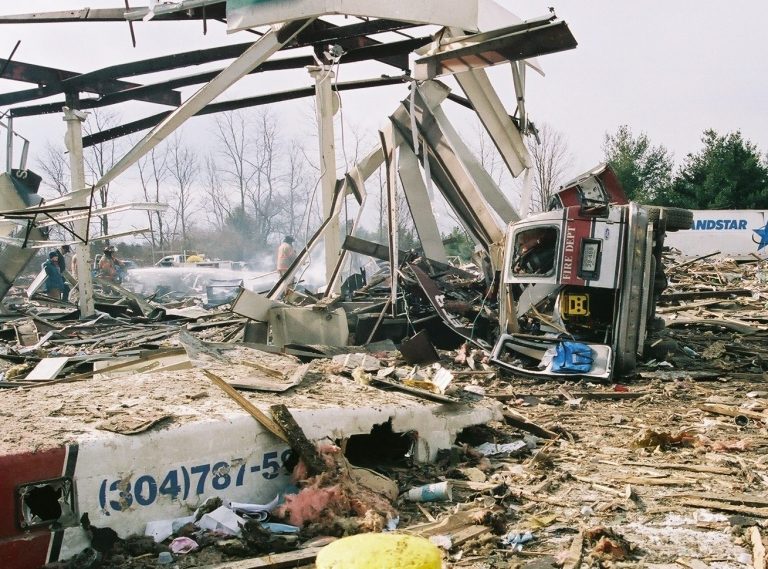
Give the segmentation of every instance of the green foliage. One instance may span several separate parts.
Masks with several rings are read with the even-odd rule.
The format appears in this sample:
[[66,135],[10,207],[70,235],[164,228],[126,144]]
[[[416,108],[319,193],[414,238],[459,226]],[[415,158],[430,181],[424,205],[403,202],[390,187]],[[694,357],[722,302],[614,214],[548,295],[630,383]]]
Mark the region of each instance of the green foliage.
[[603,146],[604,159],[615,171],[629,199],[643,203],[655,202],[656,197],[666,192],[672,178],[673,161],[667,149],[662,146],[652,146],[648,137],[644,132],[635,138],[627,125],[621,125],[615,134],[605,134]]
[[713,130],[706,130],[702,136],[703,149],[697,153],[688,155],[685,162],[668,191],[659,196],[658,204],[698,209],[768,209],[768,168],[755,144],[745,140],[739,131],[721,136]]
[[445,246],[446,255],[449,257],[458,257],[464,261],[469,261],[472,255],[474,248],[474,244],[465,231],[459,227],[454,227],[448,235],[443,235],[443,242]]

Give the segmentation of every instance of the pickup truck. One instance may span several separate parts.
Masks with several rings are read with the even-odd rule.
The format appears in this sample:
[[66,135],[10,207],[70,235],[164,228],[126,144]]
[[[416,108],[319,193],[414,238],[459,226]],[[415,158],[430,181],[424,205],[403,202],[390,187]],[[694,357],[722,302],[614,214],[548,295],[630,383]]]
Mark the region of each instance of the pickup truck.
[[[628,375],[635,370],[638,358],[644,353],[649,332],[663,327],[663,321],[655,317],[655,303],[667,284],[661,253],[666,232],[691,228],[692,213],[688,210],[641,205],[628,201],[614,172],[604,164],[571,182],[552,199],[550,210],[509,224],[506,235],[500,294],[500,334],[491,358],[501,366],[526,374],[591,376],[607,379],[613,374]],[[561,365],[570,358],[572,366]]]

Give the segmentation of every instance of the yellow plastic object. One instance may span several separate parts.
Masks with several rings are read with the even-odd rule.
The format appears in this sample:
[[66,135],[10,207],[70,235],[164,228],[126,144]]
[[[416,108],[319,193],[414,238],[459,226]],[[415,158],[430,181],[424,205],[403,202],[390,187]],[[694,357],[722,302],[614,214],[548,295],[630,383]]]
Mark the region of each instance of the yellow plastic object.
[[441,569],[441,551],[426,539],[402,534],[375,534],[371,533],[350,536],[331,543],[320,551],[316,560],[316,569]]

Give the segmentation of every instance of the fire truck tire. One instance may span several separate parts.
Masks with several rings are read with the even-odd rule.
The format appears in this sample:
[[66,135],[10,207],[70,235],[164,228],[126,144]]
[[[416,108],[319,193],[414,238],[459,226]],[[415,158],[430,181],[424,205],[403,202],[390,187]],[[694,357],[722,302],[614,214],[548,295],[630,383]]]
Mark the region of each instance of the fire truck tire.
[[671,207],[646,206],[648,213],[650,222],[657,222],[663,209],[664,213],[664,217],[666,222],[666,232],[690,229],[692,225],[693,217],[693,212],[687,209]]

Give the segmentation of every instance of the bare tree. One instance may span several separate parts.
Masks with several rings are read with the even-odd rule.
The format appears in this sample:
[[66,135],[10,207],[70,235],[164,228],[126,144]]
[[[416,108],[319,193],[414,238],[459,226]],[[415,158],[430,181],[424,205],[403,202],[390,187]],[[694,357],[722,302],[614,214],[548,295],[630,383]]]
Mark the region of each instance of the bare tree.
[[231,216],[232,212],[232,207],[225,191],[222,179],[222,173],[213,155],[207,155],[205,159],[203,176],[206,188],[206,193],[208,200],[208,206],[206,209],[206,213],[208,220],[216,230],[221,231],[226,227],[227,221]]
[[[148,202],[165,203],[167,196],[162,193],[163,185],[170,173],[168,167],[168,146],[162,146],[162,150],[158,147],[154,147],[145,157],[137,162],[141,186],[145,198]],[[151,232],[150,238],[153,248],[158,247],[161,251],[165,249],[168,241],[168,231],[165,217],[166,213],[159,211],[148,211],[147,215]]]
[[508,182],[511,175],[506,165],[502,159],[496,147],[485,129],[482,125],[476,125],[477,142],[476,151],[482,167],[487,171],[496,184],[500,187],[506,182]]
[[276,197],[281,176],[276,167],[280,145],[276,121],[273,115],[267,110],[259,110],[256,119],[256,140],[255,138],[256,153],[253,159],[248,161],[256,168],[257,174],[248,193],[254,217],[253,222],[253,235],[259,243],[266,243],[275,229],[276,218],[279,213]]
[[552,197],[564,180],[564,176],[572,161],[572,156],[568,148],[564,135],[558,131],[545,124],[539,131],[538,136],[539,141],[529,138],[527,144],[533,163],[532,174],[532,194],[531,203],[533,211],[541,211],[547,208]]
[[174,203],[171,208],[175,214],[174,225],[174,233],[180,236],[184,248],[189,247],[189,231],[191,227],[191,217],[194,211],[195,203],[192,187],[199,170],[198,159],[194,151],[185,145],[178,132],[170,141],[168,152],[168,169],[170,177],[174,185]]
[[219,153],[223,160],[219,165],[219,169],[224,180],[235,186],[237,190],[240,208],[245,212],[246,206],[246,201],[251,183],[258,173],[258,167],[252,163],[252,158],[257,152],[256,144],[250,133],[254,128],[248,114],[243,111],[234,111],[220,114],[215,118],[216,136],[220,148]]
[[[85,165],[92,178],[98,180],[112,168],[116,162],[119,149],[115,140],[111,140],[103,143],[97,144],[85,149],[84,156]],[[121,123],[117,114],[99,109],[94,109],[83,127],[85,134],[91,135],[116,126]],[[99,207],[104,207],[108,206],[109,189],[110,185],[106,184],[99,189]],[[109,231],[109,217],[105,215],[100,217],[101,235],[107,235]],[[73,188],[74,191],[81,188]]]
[[299,149],[300,144],[294,140],[288,152],[287,170],[285,176],[286,195],[284,200],[283,214],[285,218],[284,233],[296,236],[299,232],[301,221],[309,207],[310,195],[310,190],[307,186],[304,170],[305,163]]
[[45,154],[43,158],[38,160],[38,164],[45,175],[43,178],[43,184],[54,191],[58,196],[62,196],[69,192],[70,178],[69,167],[69,163],[66,157],[66,152],[64,148],[48,143],[45,148]]

